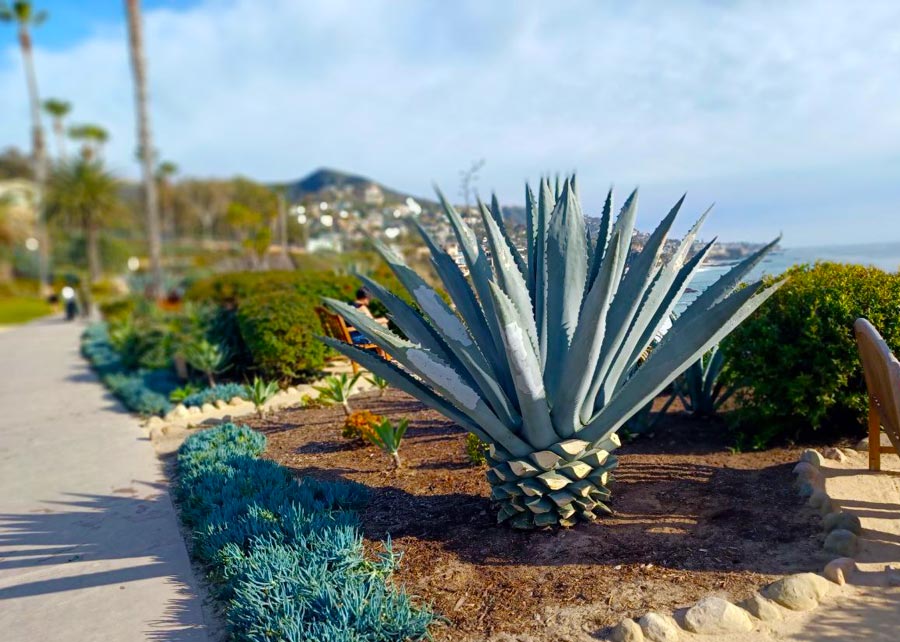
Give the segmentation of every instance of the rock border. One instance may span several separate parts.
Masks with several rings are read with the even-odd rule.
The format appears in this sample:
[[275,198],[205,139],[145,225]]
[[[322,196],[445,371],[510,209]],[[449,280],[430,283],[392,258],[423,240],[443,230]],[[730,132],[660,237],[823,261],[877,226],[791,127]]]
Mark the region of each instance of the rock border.
[[[199,407],[189,407],[179,404],[164,417],[150,417],[143,424],[158,455],[165,455],[175,451],[193,429],[206,428],[256,414],[256,409],[253,403],[248,400],[235,396],[230,401],[218,400],[214,404],[206,403]],[[329,374],[311,384],[290,387],[277,393],[263,405],[264,413],[300,405],[307,400],[315,400],[321,393],[313,387],[322,384],[326,378],[334,373]],[[351,396],[370,391],[376,387],[364,377],[360,377],[353,389]]]
[[754,621],[769,622],[781,621],[790,611],[809,611],[819,606],[820,601],[839,587],[843,586],[858,569],[854,556],[858,550],[862,527],[858,516],[843,511],[827,493],[824,476],[821,469],[827,458],[841,462],[847,458],[839,448],[827,448],[822,452],[812,449],[804,450],[792,471],[795,476],[794,485],[801,496],[807,498],[808,505],[819,511],[826,536],[823,545],[826,552],[836,557],[824,567],[821,575],[814,573],[799,573],[786,576],[762,588],[749,598],[736,605],[718,596],[707,596],[686,609],[679,609],[680,618],[650,611],[638,620],[626,618],[610,629],[606,637],[613,642],[676,642],[684,632],[705,635],[743,634],[756,627]]

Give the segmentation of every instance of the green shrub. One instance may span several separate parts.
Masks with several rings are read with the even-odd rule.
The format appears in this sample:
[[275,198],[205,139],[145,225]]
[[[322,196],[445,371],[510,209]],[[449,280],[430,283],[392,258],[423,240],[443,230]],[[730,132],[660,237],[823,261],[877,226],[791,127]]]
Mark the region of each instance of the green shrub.
[[207,566],[214,595],[222,601],[226,621],[234,639],[339,642],[399,642],[426,638],[435,615],[412,604],[408,596],[389,582],[398,559],[387,542],[381,555],[366,555],[356,509],[366,502],[365,488],[353,483],[320,482],[310,478],[294,479],[289,470],[269,460],[258,458],[265,448],[265,437],[243,426],[226,424],[188,437],[179,450],[176,495],[183,518],[193,536],[193,553]]
[[126,320],[134,313],[135,307],[135,300],[131,297],[124,297],[106,301],[99,304],[99,309],[104,320],[108,322],[121,322]]
[[327,351],[325,347],[315,336],[322,333],[320,322],[315,312],[316,303],[299,295],[286,292],[264,294],[246,299],[238,307],[237,318],[240,334],[252,358],[254,368],[265,378],[286,381],[308,378],[323,367]]
[[469,433],[466,435],[465,444],[467,457],[470,463],[475,466],[484,466],[487,462],[487,456],[489,449],[489,444],[480,440],[475,434]]
[[852,327],[856,318],[865,317],[872,322],[895,352],[900,351],[900,275],[860,266],[820,263],[813,266],[801,266],[788,270],[789,282],[737,329],[721,346],[730,368],[726,371],[729,383],[742,387],[739,393],[740,408],[734,413],[739,447],[761,448],[777,439],[829,438],[837,435],[862,436],[867,407],[866,389]]

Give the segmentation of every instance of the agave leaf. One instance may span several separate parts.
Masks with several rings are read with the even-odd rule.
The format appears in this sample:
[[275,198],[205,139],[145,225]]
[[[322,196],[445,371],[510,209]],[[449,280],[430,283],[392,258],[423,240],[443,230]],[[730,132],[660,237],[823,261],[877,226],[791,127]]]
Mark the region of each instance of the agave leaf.
[[555,204],[547,179],[541,179],[537,215],[535,250],[535,293],[534,297],[535,315],[538,334],[542,368],[546,368],[548,332],[548,324],[546,303],[547,293],[547,265],[546,261],[547,233],[549,223]]
[[492,283],[492,293],[495,299],[495,306],[500,315],[500,326],[513,375],[520,410],[522,414],[523,424],[521,435],[535,450],[546,449],[556,441],[558,437],[552,426],[539,360],[534,346],[520,320],[514,304],[498,285]]
[[397,325],[402,328],[404,333],[413,343],[417,343],[446,360],[452,362],[457,361],[450,351],[446,343],[430,324],[426,322],[414,308],[375,281],[359,273],[355,273],[372,295],[385,306]]
[[[436,189],[439,199],[459,243],[470,272],[470,277],[481,306],[495,346],[499,347],[502,343],[497,317],[490,292],[491,268],[484,250],[471,229],[465,223],[452,205],[448,202],[440,191]],[[502,375],[499,380],[508,395],[512,395],[513,387],[508,365],[507,363],[494,364],[498,374]],[[505,355],[499,356],[505,359]]]
[[433,265],[461,317],[465,320],[469,330],[480,350],[492,367],[495,377],[502,381],[505,375],[506,364],[505,357],[501,357],[498,352],[483,312],[468,281],[464,276],[455,261],[441,248],[434,241],[424,228],[416,221],[417,229],[431,252]]
[[578,437],[593,443],[608,437],[712,346],[719,342],[750,314],[769,298],[785,281],[759,292],[760,282],[738,291],[719,302],[704,315],[686,319],[684,315],[676,320],[672,328],[635,373],[599,412],[595,414],[579,433]]
[[430,383],[449,402],[475,422],[497,442],[514,455],[528,450],[528,446],[512,432],[511,426],[518,427],[518,423],[500,419],[492,408],[484,401],[483,397],[490,398],[474,384],[468,373],[457,370],[449,363],[420,346],[398,337],[349,305],[332,299],[325,299],[326,304],[336,312],[352,322],[373,343],[381,348],[402,366]]
[[682,196],[650,236],[643,249],[632,262],[623,278],[609,311],[609,325],[617,330],[605,337],[602,351],[604,358],[595,373],[595,378],[603,384],[611,370],[617,365],[620,351],[629,334],[633,320],[648,288],[658,275],[656,269],[662,249],[670,229],[686,197]]
[[392,386],[413,396],[450,419],[466,430],[473,433],[484,441],[489,441],[490,437],[484,432],[467,416],[459,411],[450,403],[408,372],[392,362],[384,360],[373,352],[361,349],[351,344],[329,337],[318,337],[324,343],[361,365],[374,374],[388,381]]
[[534,302],[535,298],[535,256],[536,242],[537,206],[535,198],[530,186],[526,183],[525,187],[526,195],[526,239],[527,261],[526,280],[531,300]]
[[589,271],[587,289],[591,287],[599,272],[609,243],[612,221],[613,193],[611,187],[605,201],[601,216],[600,224],[597,236],[595,240]]
[[[424,351],[438,359],[464,381],[466,385],[477,390],[504,424],[511,427],[518,427],[521,419],[497,383],[484,368],[483,362],[479,362],[480,353],[463,344],[459,336],[450,336],[445,332],[441,333],[445,343],[449,347],[456,359],[452,361],[441,359],[439,355],[399,338],[376,322],[348,304],[332,299],[324,298],[326,304],[350,322],[369,339],[408,368],[413,369],[404,359],[404,355],[414,348]],[[427,307],[435,300],[441,301],[435,292],[430,302],[423,296],[425,313],[431,318]],[[448,308],[447,313],[456,318]]]
[[[578,322],[587,275],[587,258],[585,242],[584,219],[580,214],[567,179],[562,188],[562,194],[551,217],[547,243],[547,264],[548,282],[554,285],[547,291],[547,328],[548,332],[547,353],[547,364],[563,364]],[[550,398],[554,400],[561,375],[558,367],[546,367],[545,363],[544,375]]]
[[[607,315],[615,289],[615,285],[612,280],[614,274],[618,273],[618,253],[611,252],[608,260],[603,262],[602,270],[587,294],[579,322],[570,348],[562,367],[562,376],[557,398],[553,399],[553,419],[556,430],[561,437],[571,437],[580,426],[580,409],[589,391],[592,379],[586,373],[593,372],[599,359],[607,327]],[[612,242],[615,247],[621,240],[617,233]]]
[[490,214],[502,236],[511,255],[520,273],[524,279],[527,272],[527,268],[524,260],[512,240],[506,227],[501,207],[500,206],[496,194],[492,194]]
[[[503,231],[496,225],[496,221],[482,207],[481,211],[494,264],[495,277],[494,281],[512,302],[515,308],[520,326],[525,330],[527,337],[536,351],[539,349],[532,305],[525,280],[515,264],[513,256],[504,242]],[[501,319],[501,333],[503,333],[503,323]],[[515,366],[510,363],[511,368]],[[494,302],[496,307],[496,298]]]
[[714,306],[717,302],[730,293],[740,284],[743,279],[781,240],[781,234],[777,238],[733,267],[725,274],[718,279],[698,296],[690,307],[697,306],[697,310],[701,311]]

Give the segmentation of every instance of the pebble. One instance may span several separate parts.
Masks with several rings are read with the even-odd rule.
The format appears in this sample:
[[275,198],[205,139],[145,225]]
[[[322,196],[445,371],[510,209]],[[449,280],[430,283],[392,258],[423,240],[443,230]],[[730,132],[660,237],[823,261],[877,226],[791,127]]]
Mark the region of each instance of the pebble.
[[847,557],[842,557],[831,561],[824,567],[824,576],[829,580],[839,585],[844,585],[851,574],[857,570],[856,563],[854,559]]
[[818,468],[822,466],[825,460],[821,453],[814,449],[807,449],[800,455],[800,461],[809,463]]
[[821,508],[822,506],[830,501],[829,497],[825,491],[821,489],[817,489],[809,496],[808,503],[811,507],[816,508]]
[[783,618],[781,607],[771,600],[767,599],[758,593],[755,594],[740,604],[741,607],[760,620],[769,622],[782,620]]
[[824,548],[827,552],[845,557],[851,557],[857,551],[857,535],[848,530],[840,528],[836,528],[829,533],[825,539]]
[[645,638],[640,625],[632,619],[629,618],[622,621],[611,630],[609,639],[613,642],[642,642]]
[[789,609],[799,611],[813,609],[820,599],[826,595],[832,586],[830,582],[821,576],[811,573],[801,573],[782,578],[764,588],[762,592],[764,596]]
[[678,626],[672,617],[655,612],[649,612],[639,619],[639,623],[645,637],[653,642],[676,642],[679,638]]
[[706,597],[685,612],[685,628],[693,633],[712,635],[734,632],[746,632],[753,629],[753,625],[748,613],[739,607],[719,597]]
[[862,530],[860,518],[855,514],[843,512],[834,512],[825,516],[823,520],[823,527],[826,532],[830,532],[836,529],[842,529],[847,530],[859,536]]
[[822,454],[825,458],[840,462],[844,462],[847,458],[843,452],[839,449],[835,447],[830,447],[823,450]]

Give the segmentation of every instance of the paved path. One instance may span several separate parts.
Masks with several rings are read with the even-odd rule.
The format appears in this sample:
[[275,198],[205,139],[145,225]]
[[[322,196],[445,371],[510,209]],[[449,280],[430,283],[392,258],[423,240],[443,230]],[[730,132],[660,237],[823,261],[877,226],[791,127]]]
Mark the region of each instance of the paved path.
[[5,642],[53,641],[58,642],[205,641],[208,637],[196,584],[158,460],[137,421],[108,396],[78,354],[79,325],[49,318],[0,334],[0,533],[0,638]]

